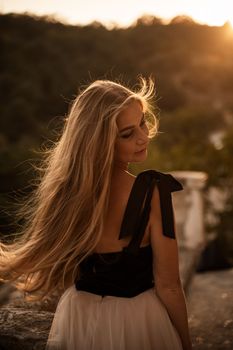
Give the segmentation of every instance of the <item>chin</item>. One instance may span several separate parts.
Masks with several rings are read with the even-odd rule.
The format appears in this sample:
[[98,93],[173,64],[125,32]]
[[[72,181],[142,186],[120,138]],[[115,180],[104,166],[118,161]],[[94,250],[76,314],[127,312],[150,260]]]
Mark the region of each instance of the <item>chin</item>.
[[147,158],[147,150],[146,150],[140,154],[134,154],[133,161],[134,162],[142,162],[146,160]]

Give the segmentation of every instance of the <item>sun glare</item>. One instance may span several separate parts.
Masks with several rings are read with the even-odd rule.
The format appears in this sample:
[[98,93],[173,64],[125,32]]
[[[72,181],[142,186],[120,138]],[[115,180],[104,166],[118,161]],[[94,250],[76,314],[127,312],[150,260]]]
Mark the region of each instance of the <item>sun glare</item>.
[[228,21],[230,25],[232,30],[233,30],[233,18],[229,19]]
[[[196,21],[202,24],[206,24],[212,26],[221,26],[228,21],[230,31],[233,30],[232,0],[194,0],[186,1],[170,0],[156,1],[146,0],[142,1],[128,0],[124,0],[116,2],[112,2],[108,0],[102,0],[100,5],[98,1],[92,0],[85,0],[84,2],[73,0],[66,0],[66,2],[51,0],[32,1],[26,0],[1,0],[0,10],[4,13],[13,12],[25,12],[34,13],[40,15],[53,14],[69,23],[75,24],[79,23],[84,24],[94,21],[99,21],[103,23],[115,23],[121,25],[128,25],[144,14],[152,14],[169,22],[174,17],[180,15],[186,15],[191,17]],[[90,13],[90,7],[92,10]]]

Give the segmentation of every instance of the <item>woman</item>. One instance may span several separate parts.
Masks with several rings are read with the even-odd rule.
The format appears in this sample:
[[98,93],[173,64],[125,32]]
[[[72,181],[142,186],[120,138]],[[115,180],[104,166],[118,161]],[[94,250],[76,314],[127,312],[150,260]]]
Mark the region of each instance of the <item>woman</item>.
[[47,349],[77,350],[150,350],[191,349],[185,300],[179,276],[177,244],[175,235],[171,196],[171,192],[183,189],[180,183],[170,175],[151,170],[141,172],[136,178],[127,171],[130,162],[141,162],[146,159],[148,142],[157,132],[157,122],[150,103],[154,89],[153,82],[141,78],[141,89],[135,92],[115,82],[99,80],[91,84],[77,96],[65,121],[64,129],[60,138],[51,150],[47,152],[39,185],[22,211],[27,218],[22,237],[11,245],[1,244],[1,272],[4,280],[15,281],[16,286],[21,287],[27,294],[42,298],[59,291],[63,293],[58,303],[47,343]]

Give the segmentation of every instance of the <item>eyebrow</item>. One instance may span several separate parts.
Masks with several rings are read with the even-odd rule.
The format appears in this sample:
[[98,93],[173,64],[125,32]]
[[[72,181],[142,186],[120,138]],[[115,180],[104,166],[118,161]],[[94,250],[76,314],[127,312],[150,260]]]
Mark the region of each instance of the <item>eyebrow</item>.
[[[131,129],[135,127],[135,125],[130,125],[120,130],[119,133],[120,133],[129,129]],[[145,116],[144,112],[142,115],[142,117],[140,123],[140,125]]]

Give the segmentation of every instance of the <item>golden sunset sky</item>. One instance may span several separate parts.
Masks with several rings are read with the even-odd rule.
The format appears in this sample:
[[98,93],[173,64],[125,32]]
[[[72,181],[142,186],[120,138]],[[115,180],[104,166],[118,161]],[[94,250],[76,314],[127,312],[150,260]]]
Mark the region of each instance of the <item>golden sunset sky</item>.
[[188,15],[198,22],[211,25],[221,26],[228,20],[233,27],[233,0],[159,0],[161,1],[152,0],[63,0],[0,0],[0,13],[7,13],[11,12],[20,13],[27,12],[39,15],[54,15],[60,20],[72,24],[86,24],[95,21],[99,21],[108,26],[114,23],[120,26],[128,26],[136,19],[145,14],[151,14],[167,21],[178,15]]

